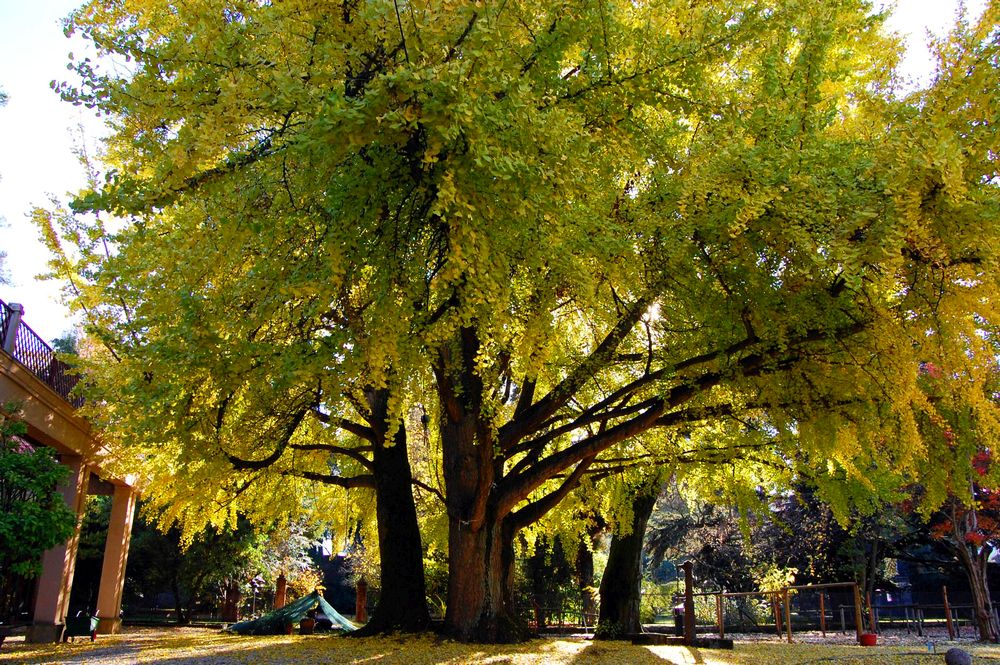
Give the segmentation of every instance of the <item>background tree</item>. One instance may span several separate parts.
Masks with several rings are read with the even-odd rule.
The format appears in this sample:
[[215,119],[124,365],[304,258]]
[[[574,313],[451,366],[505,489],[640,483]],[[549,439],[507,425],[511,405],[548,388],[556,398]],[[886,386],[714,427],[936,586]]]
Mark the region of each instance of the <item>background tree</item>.
[[550,539],[544,534],[535,539],[532,551],[523,557],[521,561],[529,605],[534,616],[536,626],[540,630],[548,625],[552,614],[563,610],[563,599],[572,579],[572,569],[561,539],[557,537]]
[[[393,485],[375,494],[412,503],[404,450],[407,412],[421,403],[432,421],[439,484],[448,519],[449,582],[445,631],[462,639],[516,639],[523,634],[512,605],[514,537],[557,505],[590,473],[610,473],[641,452],[626,442],[651,429],[692,430],[730,414],[754,413],[771,428],[765,447],[787,467],[813,468],[820,493],[841,514],[856,499],[885,488],[867,481],[871,467],[888,466],[883,482],[920,474],[925,448],[912,408],[918,362],[933,353],[959,362],[994,313],[997,196],[992,158],[995,62],[977,55],[996,21],[995,7],[954,49],[932,92],[900,102],[892,96],[893,47],[867,3],[854,0],[763,8],[752,2],[636,4],[428,3],[421,11],[387,2],[330,8],[306,0],[222,7],[209,0],[184,4],[93,1],[76,13],[68,26],[135,64],[126,77],[79,63],[80,86],[60,86],[65,97],[111,115],[104,180],[75,199],[73,216],[38,215],[52,246],[74,245],[55,262],[112,358],[90,363],[92,403],[116,406],[93,414],[115,444],[140,454],[151,479],[184,476],[197,493],[168,482],[149,484],[169,519],[232,523],[240,513],[265,521],[298,508],[299,478],[348,487]],[[420,551],[414,519],[396,547],[381,546],[381,554]],[[404,586],[410,599],[393,607],[423,607],[414,587]],[[658,459],[680,458],[686,450],[667,447]],[[719,452],[706,437],[706,463]]]
[[613,530],[607,564],[599,587],[600,611],[594,638],[607,639],[620,639],[628,635],[643,632],[640,614],[640,593],[643,574],[642,557],[646,527],[662,488],[662,470],[656,469],[649,473],[642,474],[629,489],[631,517],[626,521],[620,521]]
[[[983,414],[975,397],[979,392],[988,400],[996,400],[996,375],[983,384],[969,385],[963,371],[946,369],[932,362],[921,365],[922,381],[926,397],[921,426],[932,436],[939,437],[940,444],[935,451],[939,459],[953,461],[948,473],[940,473],[924,481],[932,484],[915,487],[914,494],[923,515],[928,518],[930,533],[958,563],[966,576],[972,596],[974,612],[981,640],[992,641],[1000,640],[1000,626],[994,613],[988,581],[988,563],[1000,534],[1000,497],[992,488],[995,483],[992,459],[997,424]],[[947,492],[944,503],[926,501],[926,495]]]
[[973,608],[981,640],[997,642],[1000,631],[993,605],[988,578],[989,561],[1000,540],[1000,494],[992,490],[977,486],[972,489],[971,500],[952,497],[933,516],[930,527],[932,536],[941,542],[956,560],[965,574],[972,594]]
[[57,462],[51,449],[31,446],[22,438],[27,428],[18,418],[19,406],[7,403],[0,410],[0,621],[8,624],[18,618],[21,608],[15,604],[23,591],[22,580],[32,578],[41,573],[41,557],[44,551],[66,540],[72,535],[76,520],[74,512],[68,508],[57,487],[67,476],[68,470]]
[[160,594],[168,593],[172,596],[177,624],[189,624],[198,608],[222,612],[228,621],[235,621],[239,613],[243,594],[248,590],[250,579],[267,572],[263,563],[267,537],[257,534],[244,519],[236,530],[208,529],[190,541],[185,541],[182,532],[175,527],[162,531],[140,511],[134,530],[127,572],[127,591],[148,604]]

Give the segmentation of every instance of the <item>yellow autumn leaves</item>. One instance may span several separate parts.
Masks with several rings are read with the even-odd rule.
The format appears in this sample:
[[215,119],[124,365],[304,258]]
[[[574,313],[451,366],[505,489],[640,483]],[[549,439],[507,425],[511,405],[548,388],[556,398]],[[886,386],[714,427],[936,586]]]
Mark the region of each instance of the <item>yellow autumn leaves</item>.
[[[145,665],[194,662],[214,665],[308,663],[319,665],[330,663],[363,663],[419,665],[479,663],[505,665],[616,663],[674,665],[730,665],[832,663],[855,665],[902,665],[942,662],[947,645],[936,645],[936,654],[930,654],[923,645],[863,647],[830,644],[738,643],[733,650],[692,649],[672,646],[635,646],[627,642],[595,642],[573,638],[553,640],[539,639],[524,644],[490,646],[462,644],[429,636],[360,639],[323,636],[237,637],[205,629],[136,629],[124,635],[101,637],[94,643],[32,645],[16,642],[6,644],[0,654],[0,663],[73,663],[128,664]],[[963,643],[961,648],[973,654],[976,664],[1000,663],[1000,647]]]

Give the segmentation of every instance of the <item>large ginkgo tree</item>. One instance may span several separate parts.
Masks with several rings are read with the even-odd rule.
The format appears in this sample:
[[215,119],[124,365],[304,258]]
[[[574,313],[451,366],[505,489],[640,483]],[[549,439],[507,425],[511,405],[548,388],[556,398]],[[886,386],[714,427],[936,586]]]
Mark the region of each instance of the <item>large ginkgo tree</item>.
[[[243,514],[261,521],[327,500],[311,484],[375,491],[383,596],[372,622],[378,627],[415,628],[425,624],[420,539],[410,482],[440,495],[449,526],[446,632],[463,639],[510,640],[521,635],[511,592],[515,534],[547,513],[585,479],[607,476],[637,460],[666,465],[740,455],[741,443],[696,455],[685,433],[723,419],[754,417],[769,434],[751,445],[788,469],[809,468],[834,502],[877,490],[892,478],[918,475],[925,448],[914,414],[919,363],[932,356],[964,363],[973,378],[990,364],[998,240],[996,6],[945,51],[933,90],[900,99],[893,76],[897,47],[868,2],[536,1],[92,0],[67,22],[105,54],[101,62],[77,62],[78,81],[57,86],[65,98],[105,113],[111,128],[89,190],[78,193],[70,212],[38,212],[74,301],[104,347],[86,366],[93,415],[123,459],[142,462],[153,507],[191,527]],[[417,435],[435,473],[415,479],[409,452]]]

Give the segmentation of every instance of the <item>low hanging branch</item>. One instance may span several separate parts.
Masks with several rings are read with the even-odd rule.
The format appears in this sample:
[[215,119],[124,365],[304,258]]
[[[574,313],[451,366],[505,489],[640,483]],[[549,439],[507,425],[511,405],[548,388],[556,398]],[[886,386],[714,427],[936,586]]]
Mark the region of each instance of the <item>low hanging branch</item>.
[[231,453],[227,453],[227,459],[235,470],[258,470],[266,468],[274,464],[281,456],[289,445],[289,441],[309,410],[304,408],[298,411],[284,429],[284,434],[280,436],[273,452],[262,460],[248,460]]
[[369,474],[356,476],[337,476],[333,475],[307,471],[293,470],[283,471],[282,475],[301,478],[329,485],[339,486],[348,489],[360,488],[371,489],[375,489],[375,480],[374,476]]

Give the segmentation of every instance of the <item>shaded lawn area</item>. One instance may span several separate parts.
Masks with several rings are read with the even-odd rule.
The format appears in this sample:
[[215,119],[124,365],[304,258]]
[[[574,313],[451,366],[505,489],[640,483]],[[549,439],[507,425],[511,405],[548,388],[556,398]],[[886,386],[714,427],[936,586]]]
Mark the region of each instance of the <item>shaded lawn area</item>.
[[[738,643],[734,651],[659,646],[643,647],[624,642],[593,642],[577,639],[539,639],[525,644],[489,646],[461,644],[432,636],[354,639],[326,636],[240,637],[208,630],[190,629],[139,629],[116,636],[100,636],[96,642],[81,641],[71,644],[34,645],[17,641],[5,643],[0,650],[0,663],[81,665],[86,664],[212,665],[308,663],[312,665],[335,664],[408,665],[478,663],[501,665],[628,663],[640,665],[795,665],[811,663],[835,665],[901,665],[943,663],[946,645],[940,645],[935,656],[915,647],[883,646],[870,648],[836,645],[766,643]],[[976,665],[1000,664],[1000,646],[961,645],[973,654]]]

